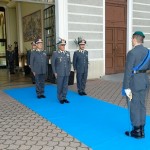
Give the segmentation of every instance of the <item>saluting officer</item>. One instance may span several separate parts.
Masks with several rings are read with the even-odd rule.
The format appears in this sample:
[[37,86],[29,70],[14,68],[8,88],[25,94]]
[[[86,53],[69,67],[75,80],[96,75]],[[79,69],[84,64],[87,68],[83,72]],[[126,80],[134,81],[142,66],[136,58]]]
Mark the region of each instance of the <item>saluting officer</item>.
[[136,138],[144,138],[145,134],[144,135],[144,130],[146,115],[146,108],[145,104],[146,94],[148,90],[149,82],[148,75],[146,74],[146,70],[148,70],[150,65],[150,63],[149,50],[145,47],[144,47],[142,43],[143,43],[145,36],[142,31],[137,31],[133,34],[132,38],[132,42],[133,48],[132,50],[128,52],[127,57],[125,70],[123,84],[123,88],[127,97],[127,100],[130,107],[130,117],[133,128],[133,130],[131,131],[127,131],[124,133],[128,136],[130,136]]
[[77,86],[78,91],[79,95],[88,95],[85,93],[86,81],[87,83],[88,67],[88,52],[89,51],[85,50],[85,46],[86,42],[84,39],[80,38],[78,38],[79,50],[75,51],[73,57],[73,63],[74,71],[76,72]]
[[36,46],[36,51],[34,51],[31,53],[30,60],[30,64],[31,70],[33,73],[35,77],[35,81],[36,87],[37,98],[45,98],[44,92],[45,82],[45,77],[47,69],[47,55],[45,50],[43,50],[43,41],[41,39],[37,39],[35,42]]
[[51,65],[52,63],[52,69],[55,76],[57,80],[57,95],[58,99],[61,104],[65,103],[69,103],[69,102],[66,97],[68,89],[68,81],[70,73],[71,67],[70,53],[69,52],[65,50],[66,40],[62,39],[59,39],[58,44],[57,42],[58,46],[58,51],[54,51],[52,56],[52,60]]
[[[34,40],[32,43],[31,41],[31,49],[29,50],[27,50],[27,66],[30,67],[30,57],[32,52],[36,51],[36,44]],[[31,72],[31,76],[32,82],[34,85],[35,82],[35,78],[32,71]]]

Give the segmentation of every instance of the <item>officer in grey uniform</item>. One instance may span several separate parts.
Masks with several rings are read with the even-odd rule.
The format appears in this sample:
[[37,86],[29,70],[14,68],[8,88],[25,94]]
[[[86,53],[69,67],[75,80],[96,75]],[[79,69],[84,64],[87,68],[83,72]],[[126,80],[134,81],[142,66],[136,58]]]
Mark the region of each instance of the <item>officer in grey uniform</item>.
[[[30,57],[32,52],[36,51],[36,44],[34,40],[32,43],[31,41],[31,46],[32,48],[31,49],[27,51],[27,66],[30,67]],[[35,78],[33,74],[33,72],[31,72],[31,77],[33,85],[35,82]]]
[[73,57],[73,63],[74,71],[76,72],[77,86],[78,91],[79,95],[88,95],[85,93],[86,81],[87,83],[88,67],[88,52],[89,51],[85,50],[85,46],[86,42],[84,39],[80,38],[78,38],[79,50],[75,51]]
[[15,52],[12,48],[12,45],[8,45],[8,48],[6,52],[6,57],[8,62],[10,74],[15,74],[15,70],[14,72],[15,68]]
[[35,77],[35,81],[36,87],[37,98],[45,98],[44,92],[45,82],[45,77],[47,69],[47,62],[48,62],[47,58],[47,54],[45,50],[43,50],[43,41],[40,39],[38,39],[35,41],[36,45],[36,51],[34,51],[31,53],[30,60],[30,64],[31,70],[33,73]]
[[[144,47],[142,43],[143,43],[145,36],[142,31],[137,31],[133,34],[132,38],[132,42],[133,48],[132,50],[128,52],[126,62],[124,77],[123,84],[123,88],[127,97],[127,100],[130,105],[130,117],[133,128],[133,130],[131,131],[127,131],[124,133],[128,136],[130,136],[136,138],[142,138],[145,136],[144,131],[145,122],[146,116],[146,108],[145,104],[146,94],[148,91],[149,84],[149,80],[147,75],[146,72],[149,68],[150,64],[150,60],[148,59],[147,63],[145,60],[148,58],[149,50],[145,47]],[[133,71],[135,67],[141,63],[142,61],[145,62],[145,63],[142,68],[136,71]]]
[[66,41],[63,39],[59,39],[58,44],[57,42],[58,46],[58,51],[54,51],[52,57],[51,63],[52,65],[52,69],[55,76],[57,80],[57,96],[60,103],[60,104],[69,103],[69,102],[66,97],[68,89],[68,81],[70,73],[71,67],[70,53],[69,52],[65,50]]

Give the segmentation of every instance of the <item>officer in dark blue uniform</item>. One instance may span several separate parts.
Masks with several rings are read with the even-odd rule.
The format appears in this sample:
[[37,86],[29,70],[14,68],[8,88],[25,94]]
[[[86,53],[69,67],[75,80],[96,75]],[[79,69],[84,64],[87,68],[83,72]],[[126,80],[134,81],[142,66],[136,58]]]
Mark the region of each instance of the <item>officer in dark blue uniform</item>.
[[[29,70],[30,68],[30,57],[32,52],[36,51],[36,44],[34,40],[32,43],[31,41],[31,49],[27,51],[27,64]],[[31,73],[31,77],[33,85],[35,82],[35,78],[32,72]]]
[[35,77],[36,88],[37,98],[45,98],[44,92],[45,82],[45,77],[47,69],[47,64],[48,60],[47,59],[47,55],[45,50],[43,50],[43,41],[40,39],[38,39],[35,41],[36,45],[36,51],[34,51],[31,53],[30,60],[30,64],[31,70],[33,73]]
[[69,103],[69,102],[66,97],[68,89],[68,81],[71,68],[70,52],[69,54],[69,52],[65,50],[66,41],[63,39],[59,39],[58,44],[57,42],[58,46],[59,51],[58,49],[58,51],[54,51],[52,56],[52,60],[51,65],[52,63],[52,69],[55,76],[57,80],[57,95],[58,99],[61,104],[65,103]]
[[[133,34],[132,38],[132,42],[133,48],[132,50],[128,52],[126,61],[126,65],[125,70],[123,84],[123,88],[127,97],[128,104],[130,104],[130,117],[133,128],[133,130],[131,131],[127,131],[124,133],[128,136],[130,136],[136,138],[142,138],[145,136],[144,131],[145,122],[146,116],[146,108],[145,104],[146,94],[148,90],[149,85],[149,81],[148,77],[146,73],[146,70],[148,70],[150,65],[150,60],[146,61],[147,57],[148,59],[149,50],[145,47],[144,47],[142,43],[143,43],[145,36],[142,31],[137,31]],[[137,67],[135,66],[139,66],[139,69],[135,70],[133,68]],[[140,65],[144,64],[140,69]]]
[[14,49],[15,53],[15,66],[18,66],[19,68],[19,60],[18,47],[18,42],[15,41],[14,43],[15,45]]
[[85,46],[86,42],[84,39],[80,38],[78,38],[79,50],[75,51],[73,57],[73,66],[76,73],[77,85],[77,87],[79,95],[88,95],[85,93],[86,81],[87,83],[88,67],[88,52],[89,51],[85,50]]
[[12,45],[8,45],[8,48],[6,52],[6,57],[8,62],[10,74],[15,74],[15,70],[14,72],[15,68],[15,52],[12,48]]

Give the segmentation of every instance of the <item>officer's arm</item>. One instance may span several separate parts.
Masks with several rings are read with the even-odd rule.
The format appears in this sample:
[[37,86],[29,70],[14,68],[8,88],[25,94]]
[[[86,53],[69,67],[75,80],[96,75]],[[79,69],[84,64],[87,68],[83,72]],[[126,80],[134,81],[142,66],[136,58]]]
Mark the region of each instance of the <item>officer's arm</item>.
[[26,57],[27,55],[27,65],[30,65],[30,57],[31,55],[30,54],[28,49],[27,53]]
[[52,68],[54,75],[56,72],[55,64],[56,58],[56,52],[54,50],[51,61]]
[[74,52],[73,59],[73,67],[75,71],[76,69],[76,61],[77,59],[76,52]]
[[34,71],[34,52],[32,52],[29,58],[30,60],[30,67],[31,69],[33,73]]
[[[89,63],[89,56],[88,58],[88,65]],[[87,52],[87,57],[88,55],[88,50]]]
[[129,52],[127,55],[126,63],[124,77],[123,84],[123,88],[126,89],[130,88],[129,85],[132,74],[132,72],[135,62],[135,55],[134,57],[133,53]]
[[69,69],[71,72],[71,61],[70,52],[68,52],[69,54],[69,62],[70,60],[69,65]]

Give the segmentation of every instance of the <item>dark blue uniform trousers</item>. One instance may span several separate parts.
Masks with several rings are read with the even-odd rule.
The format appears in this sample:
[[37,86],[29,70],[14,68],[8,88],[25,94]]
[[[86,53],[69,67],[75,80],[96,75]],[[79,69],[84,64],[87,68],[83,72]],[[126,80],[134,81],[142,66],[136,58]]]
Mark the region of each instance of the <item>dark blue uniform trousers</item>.
[[36,86],[36,90],[37,96],[45,95],[44,94],[45,80],[45,74],[36,74],[35,77]]
[[87,73],[77,73],[76,77],[77,79],[77,84],[78,92],[85,92],[85,90],[87,79]]
[[68,89],[68,82],[69,76],[58,76],[57,79],[57,96],[59,101],[61,101],[65,99],[66,99],[66,97]]
[[146,110],[145,101],[147,100],[145,100],[147,92],[146,90],[140,90],[142,91],[132,92],[133,96],[133,98],[130,103],[130,117],[132,125],[135,126],[145,125],[146,115]]

